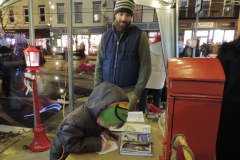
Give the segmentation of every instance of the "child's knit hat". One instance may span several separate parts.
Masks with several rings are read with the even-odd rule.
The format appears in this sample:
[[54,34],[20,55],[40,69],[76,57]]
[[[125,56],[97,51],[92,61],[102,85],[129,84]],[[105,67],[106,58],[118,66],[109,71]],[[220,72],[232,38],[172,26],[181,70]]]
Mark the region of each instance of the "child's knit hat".
[[100,113],[99,117],[104,124],[108,126],[122,123],[126,122],[128,114],[128,109],[127,102],[119,102],[111,104],[107,107],[107,108]]
[[116,3],[114,10],[114,13],[115,15],[120,12],[125,12],[131,15],[132,16],[134,11],[135,5],[134,1],[132,0],[117,0]]

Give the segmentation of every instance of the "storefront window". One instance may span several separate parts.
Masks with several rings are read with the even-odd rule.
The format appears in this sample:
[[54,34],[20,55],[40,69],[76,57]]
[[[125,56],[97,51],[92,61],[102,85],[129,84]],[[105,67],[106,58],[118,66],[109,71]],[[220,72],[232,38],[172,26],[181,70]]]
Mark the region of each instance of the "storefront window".
[[224,30],[215,30],[214,33],[213,43],[216,44],[222,44],[224,32]]
[[62,35],[62,48],[67,47],[67,42],[68,44],[67,39],[67,35]]
[[206,36],[208,36],[208,31],[206,30],[198,30],[197,33],[197,37]]
[[234,30],[225,30],[224,38],[224,42],[230,42],[234,40],[234,36],[235,32]]
[[190,30],[185,30],[184,35],[184,47],[186,44],[187,40],[192,38],[192,31]]
[[96,55],[98,50],[98,46],[100,42],[102,35],[91,35],[90,42],[89,55]]
[[74,37],[74,42],[77,44],[73,45],[73,49],[74,51],[79,48],[81,43],[83,43],[85,46],[85,54],[88,55],[89,55],[89,48],[88,50],[89,46],[89,36],[87,35],[77,35],[76,39],[77,38],[76,40]]
[[200,46],[205,43],[206,44],[207,44],[208,36],[208,30],[198,30],[197,33],[197,37],[199,40],[199,46]]
[[213,30],[210,30],[209,33],[209,43],[213,43]]
[[57,39],[57,47],[61,47],[61,39]]
[[158,32],[149,32],[148,35],[150,44],[151,43],[152,43],[157,35],[158,35]]

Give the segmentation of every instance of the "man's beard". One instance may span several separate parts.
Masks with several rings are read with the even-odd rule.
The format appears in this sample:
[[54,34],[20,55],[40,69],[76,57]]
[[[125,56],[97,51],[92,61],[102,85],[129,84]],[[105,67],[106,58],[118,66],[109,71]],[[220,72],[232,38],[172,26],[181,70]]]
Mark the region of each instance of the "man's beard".
[[[124,31],[125,30],[130,26],[131,22],[121,21],[116,21],[115,24],[116,25],[116,29],[120,32]],[[124,24],[123,25],[123,23],[124,23]]]

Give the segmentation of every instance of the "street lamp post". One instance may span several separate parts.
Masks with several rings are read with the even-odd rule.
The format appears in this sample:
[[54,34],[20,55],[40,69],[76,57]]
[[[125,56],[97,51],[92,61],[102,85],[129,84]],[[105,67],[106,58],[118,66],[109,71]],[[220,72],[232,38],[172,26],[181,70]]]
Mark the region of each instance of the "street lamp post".
[[50,35],[51,39],[51,48],[53,52],[53,50],[54,36],[52,26],[53,28],[52,23],[53,18],[52,17],[52,13],[54,9],[54,5],[51,5],[51,2],[49,2],[51,6],[50,9],[50,19],[51,33]]
[[[44,151],[50,149],[51,145],[51,144],[50,140],[46,136],[44,128],[42,126],[40,119],[40,114],[38,94],[36,79],[40,79],[38,78],[43,76],[37,71],[41,69],[39,68],[40,56],[41,52],[31,45],[30,46],[30,47],[24,50],[24,54],[26,62],[27,68],[27,73],[25,73],[25,80],[27,81],[26,83],[24,82],[28,89],[27,92],[30,90],[31,91],[33,91],[33,96],[34,116],[35,127],[34,132],[34,138],[32,142],[29,146],[29,149],[34,152],[39,152]],[[30,87],[29,82],[30,81],[32,81],[32,88]]]

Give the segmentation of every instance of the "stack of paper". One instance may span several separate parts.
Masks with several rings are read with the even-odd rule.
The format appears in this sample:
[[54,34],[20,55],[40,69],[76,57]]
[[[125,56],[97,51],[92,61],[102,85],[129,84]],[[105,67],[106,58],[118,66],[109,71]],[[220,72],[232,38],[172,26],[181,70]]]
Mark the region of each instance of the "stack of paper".
[[[128,115],[127,122],[145,122],[144,119],[143,112],[142,111],[139,111],[135,112],[128,112]],[[109,130],[112,131],[124,131],[124,126],[120,127],[122,128],[115,129],[114,127],[110,127]]]
[[151,133],[151,126],[149,125],[140,124],[126,123],[124,126],[124,133],[123,131],[121,137],[120,154],[130,155],[143,156],[153,156],[151,148],[153,141]]
[[128,115],[127,122],[145,122],[144,119],[143,112],[141,111],[137,111],[139,112],[128,112]]

